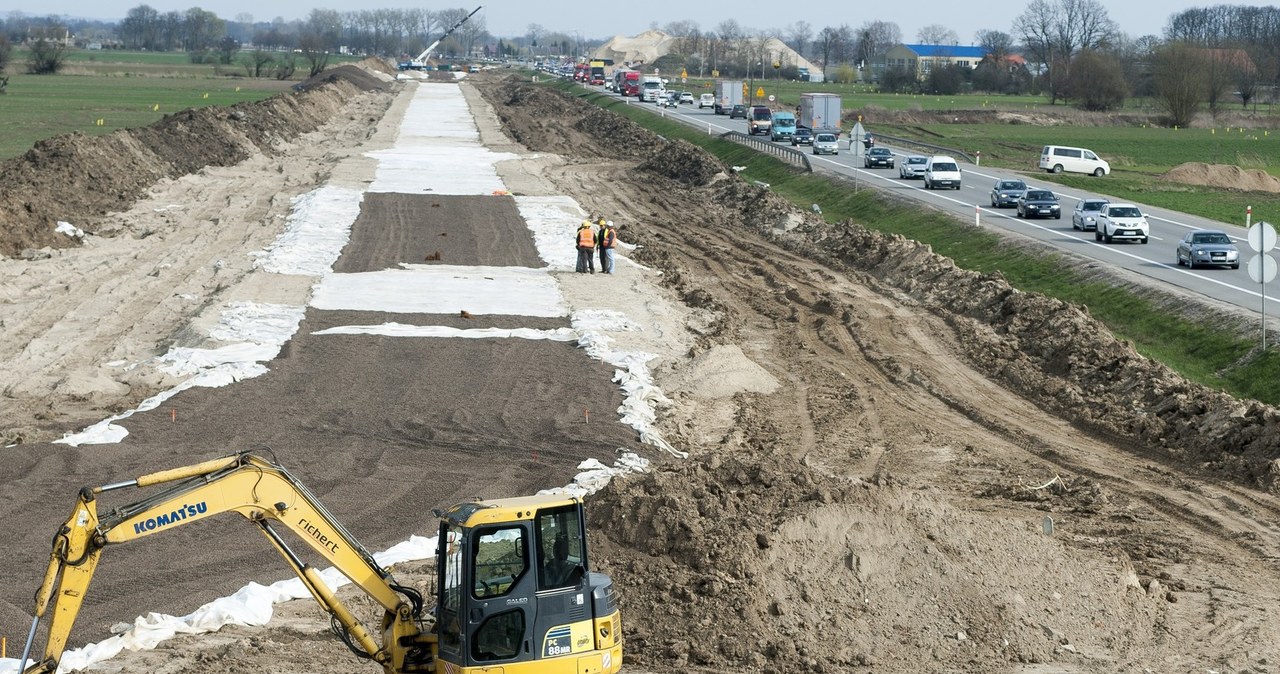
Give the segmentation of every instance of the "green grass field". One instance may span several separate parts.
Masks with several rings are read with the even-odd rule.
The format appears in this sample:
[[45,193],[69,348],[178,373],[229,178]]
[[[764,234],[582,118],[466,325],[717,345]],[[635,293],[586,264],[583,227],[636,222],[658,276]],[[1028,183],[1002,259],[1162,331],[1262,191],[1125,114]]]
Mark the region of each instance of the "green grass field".
[[74,50],[68,53],[66,68],[57,75],[32,75],[25,73],[25,53],[17,49],[6,72],[10,79],[5,94],[0,96],[0,159],[20,156],[40,140],[71,132],[99,135],[119,129],[144,126],[182,109],[260,100],[285,91],[306,76],[305,68],[287,80],[246,77],[243,67],[233,65],[191,64],[187,54]]
[[[587,99],[623,115],[668,138],[680,138],[707,149],[728,164],[747,167],[740,174],[744,179],[768,182],[770,189],[803,208],[817,202],[829,223],[849,219],[879,231],[894,233],[931,245],[934,251],[951,258],[961,267],[984,272],[1000,271],[1015,287],[1087,306],[1092,316],[1104,322],[1119,337],[1130,340],[1143,355],[1163,362],[1191,380],[1241,396],[1280,405],[1280,357],[1274,350],[1255,358],[1246,357],[1257,344],[1227,329],[1189,321],[1123,288],[1097,280],[1054,253],[1032,254],[1007,245],[1000,236],[970,227],[957,227],[953,217],[887,197],[873,188],[853,192],[847,182],[823,175],[803,173],[771,157],[680,123],[659,117],[640,106],[627,106],[610,96],[588,95]],[[561,83],[553,84],[579,95],[582,89]]]

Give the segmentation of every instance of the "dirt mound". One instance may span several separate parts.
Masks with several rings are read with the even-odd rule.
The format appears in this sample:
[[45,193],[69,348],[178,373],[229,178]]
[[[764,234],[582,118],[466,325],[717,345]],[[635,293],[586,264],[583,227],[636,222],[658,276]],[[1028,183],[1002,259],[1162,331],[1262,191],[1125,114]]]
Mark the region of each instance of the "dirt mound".
[[1216,187],[1243,191],[1276,193],[1280,192],[1280,180],[1264,171],[1256,169],[1243,169],[1234,165],[1209,164],[1198,162],[1188,162],[1175,167],[1161,176],[1165,181]]
[[651,172],[668,178],[688,187],[696,187],[709,184],[715,176],[727,173],[729,169],[715,157],[694,145],[682,140],[676,140],[666,144],[662,150],[637,166],[639,170]]
[[[387,71],[388,67],[381,60],[372,58],[363,60],[360,65],[344,65],[325,70],[295,86],[295,90],[304,91],[316,88],[326,83],[341,81],[348,82],[361,91],[386,91],[390,89],[394,80],[393,74]],[[381,73],[381,77],[374,72]]]
[[340,73],[311,90],[276,95],[266,100],[232,106],[189,109],[168,116],[147,127],[117,131],[97,138],[74,133],[43,140],[22,156],[0,164],[0,254],[17,257],[25,249],[75,246],[79,240],[56,232],[56,223],[63,220],[93,234],[107,213],[125,210],[159,180],[191,174],[207,166],[228,166],[241,162],[253,152],[274,153],[277,144],[293,139],[327,121],[345,101],[362,90],[353,80],[360,79],[344,67]]

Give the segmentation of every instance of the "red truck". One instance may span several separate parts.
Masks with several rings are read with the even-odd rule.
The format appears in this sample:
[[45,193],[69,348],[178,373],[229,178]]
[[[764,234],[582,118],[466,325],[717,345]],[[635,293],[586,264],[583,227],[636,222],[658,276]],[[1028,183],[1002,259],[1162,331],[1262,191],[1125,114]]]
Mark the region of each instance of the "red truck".
[[614,72],[614,91],[624,96],[639,96],[640,71],[625,69],[620,68]]

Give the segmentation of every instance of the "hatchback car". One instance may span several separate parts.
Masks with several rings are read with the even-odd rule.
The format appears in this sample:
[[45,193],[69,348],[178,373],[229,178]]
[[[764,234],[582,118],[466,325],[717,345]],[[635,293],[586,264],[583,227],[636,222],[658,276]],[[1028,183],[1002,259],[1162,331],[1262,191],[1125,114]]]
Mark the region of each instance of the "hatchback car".
[[1109,203],[1106,199],[1085,199],[1078,201],[1073,212],[1072,223],[1073,229],[1084,231],[1091,231],[1096,230],[1097,222],[1097,216],[1103,207]]
[[1018,199],[1025,193],[1028,188],[1025,182],[1019,179],[1002,179],[996,181],[990,193],[990,203],[992,208],[1009,207],[1016,207]]
[[747,109],[745,105],[739,104],[733,106],[730,112],[730,119],[738,118],[747,119]]
[[878,147],[873,147],[865,151],[864,160],[864,168],[883,167],[892,169],[895,165],[895,157],[890,149]]
[[812,145],[812,153],[816,155],[823,154],[827,154],[838,155],[839,151],[838,146],[838,139],[836,135],[832,133],[818,133],[814,138]]
[[1061,211],[1058,198],[1051,191],[1042,189],[1028,189],[1016,203],[1017,216],[1021,218],[1051,217],[1057,219],[1061,219]]
[[917,155],[912,155],[905,158],[899,167],[900,178],[906,179],[922,178],[924,169],[928,161],[928,157]]
[[807,127],[798,126],[791,138],[791,146],[806,145],[812,146],[814,137],[811,129]]
[[706,108],[715,108],[715,95],[711,93],[702,93],[699,98],[698,105],[699,109]]
[[695,103],[694,95],[690,92],[685,91],[679,94],[679,104],[691,104]]
[[1226,233],[1216,230],[1198,230],[1186,233],[1178,244],[1176,261],[1179,266],[1185,264],[1192,269],[1204,265],[1227,266],[1233,269],[1238,269],[1240,265],[1240,252]]

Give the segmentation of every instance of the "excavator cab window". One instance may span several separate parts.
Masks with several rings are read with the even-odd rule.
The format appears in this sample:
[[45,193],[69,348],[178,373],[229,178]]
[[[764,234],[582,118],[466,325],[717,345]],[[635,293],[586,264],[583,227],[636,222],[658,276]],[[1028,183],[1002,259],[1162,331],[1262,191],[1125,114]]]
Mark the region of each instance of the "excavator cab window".
[[539,562],[540,566],[539,589],[546,590],[577,586],[584,576],[586,562],[580,509],[574,506],[539,511],[535,520],[539,538]]
[[474,551],[474,595],[478,600],[505,595],[523,577],[528,567],[525,540],[525,529],[517,525],[482,529],[476,533]]

